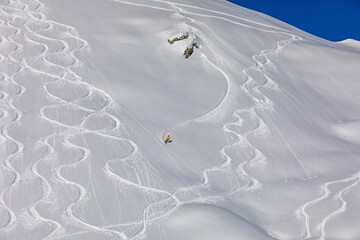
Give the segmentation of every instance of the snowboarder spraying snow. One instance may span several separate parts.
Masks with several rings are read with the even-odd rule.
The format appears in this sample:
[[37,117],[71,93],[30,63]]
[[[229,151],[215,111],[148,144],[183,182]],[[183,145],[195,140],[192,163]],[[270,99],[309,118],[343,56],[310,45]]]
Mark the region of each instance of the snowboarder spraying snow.
[[170,141],[171,143],[170,136],[168,135],[165,140],[165,142],[164,140],[165,144],[169,143]]

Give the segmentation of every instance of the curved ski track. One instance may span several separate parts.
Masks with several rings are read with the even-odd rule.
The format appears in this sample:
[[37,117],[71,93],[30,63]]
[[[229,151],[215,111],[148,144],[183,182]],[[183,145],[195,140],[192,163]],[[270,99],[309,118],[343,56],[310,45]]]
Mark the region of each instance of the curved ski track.
[[[328,221],[346,211],[347,202],[343,199],[343,195],[349,191],[356,185],[360,182],[360,172],[346,178],[327,182],[321,185],[321,193],[318,198],[316,198],[305,203],[300,207],[298,208],[296,212],[299,217],[303,217],[305,222],[306,236],[305,234],[304,239],[314,239],[314,238],[323,240],[327,238],[325,238],[325,228]],[[306,211],[306,209],[314,205],[318,205],[322,201],[328,200],[332,196],[334,196],[336,202],[341,202],[341,206],[336,210],[332,211],[319,222],[315,227],[311,227],[310,222],[311,219],[309,215]],[[343,183],[348,183],[344,188],[339,190],[336,194],[328,188],[331,186],[334,186]]]
[[22,47],[21,45],[12,40],[12,36],[13,36],[21,32],[21,29],[17,28],[14,29],[9,23],[15,18],[4,11],[4,8],[12,2],[8,2],[8,4],[4,6],[0,6],[1,10],[0,10],[3,15],[8,17],[8,20],[2,21],[2,25],[4,25],[9,28],[15,30],[11,35],[6,37],[7,38],[2,37],[1,43],[7,41],[15,45],[16,47],[14,51],[4,56],[1,56],[2,62],[8,60],[12,62],[17,64],[18,68],[16,71],[9,75],[5,72],[1,72],[6,82],[7,82],[12,86],[17,86],[21,89],[17,93],[11,96],[5,93],[3,99],[5,100],[8,111],[2,108],[3,114],[2,118],[10,118],[8,122],[5,122],[1,129],[1,135],[7,140],[15,144],[15,150],[6,157],[3,161],[3,165],[7,171],[12,173],[15,176],[11,184],[3,189],[0,194],[0,202],[1,206],[5,208],[8,213],[8,221],[0,230],[0,234],[8,229],[12,229],[17,218],[13,210],[5,203],[4,198],[4,194],[14,188],[21,181],[21,177],[18,171],[11,165],[11,161],[15,158],[19,158],[22,152],[24,147],[22,143],[12,138],[8,133],[8,128],[12,125],[18,123],[22,116],[22,113],[15,108],[13,104],[13,99],[21,96],[26,90],[24,87],[14,81],[14,76],[22,71],[24,67],[23,67],[22,63],[16,60],[12,56],[12,54]]
[[[70,143],[69,138],[87,133],[124,142],[130,146],[131,151],[119,161],[132,158],[140,153],[137,146],[133,141],[119,136],[121,132],[121,122],[116,116],[109,113],[108,109],[116,106],[111,97],[102,90],[82,81],[80,77],[72,69],[80,63],[74,52],[85,50],[88,45],[86,41],[78,37],[74,27],[48,20],[42,12],[44,5],[38,1],[26,3],[15,0],[10,0],[6,6],[1,6],[2,13],[11,19],[7,21],[2,21],[8,28],[16,30],[7,39],[17,47],[7,56],[1,56],[2,61],[7,58],[19,64],[20,68],[9,76],[3,72],[4,79],[14,85],[18,86],[21,90],[15,95],[8,99],[7,94],[2,94],[4,98],[16,117],[2,127],[1,135],[7,140],[16,144],[16,150],[5,159],[3,165],[7,170],[15,175],[14,181],[2,191],[0,197],[1,205],[7,210],[9,217],[8,223],[0,228],[0,234],[11,234],[12,227],[16,225],[17,219],[15,213],[5,203],[3,195],[20,182],[21,177],[17,170],[11,166],[10,160],[23,153],[22,143],[15,140],[7,134],[7,128],[21,119],[22,113],[12,105],[12,99],[25,93],[25,88],[13,80],[14,75],[22,71],[27,70],[51,80],[42,84],[42,90],[51,105],[41,107],[38,112],[39,116],[61,131],[53,133],[39,140],[40,145],[44,146],[48,149],[41,158],[31,164],[30,171],[41,180],[43,195],[33,204],[27,207],[27,212],[34,218],[34,222],[43,222],[50,225],[52,229],[43,239],[56,239],[66,236],[66,226],[61,222],[43,217],[37,210],[36,206],[42,202],[53,202],[50,197],[54,192],[53,188],[47,178],[40,174],[38,170],[38,165],[54,157],[56,151],[50,140],[55,137],[62,140],[64,147],[80,151],[83,153],[80,159],[76,159],[74,163],[62,165],[54,169],[53,174],[55,180],[60,184],[75,187],[79,192],[79,197],[66,208],[65,213],[70,224],[77,225],[90,232],[101,232],[114,239],[128,239],[124,233],[109,229],[105,226],[101,227],[88,224],[73,214],[73,208],[76,204],[80,203],[88,193],[85,187],[77,183],[68,180],[62,176],[62,169],[74,167],[88,159],[92,150]],[[53,94],[49,90],[49,84],[59,84],[63,82],[69,82],[85,88],[89,92],[85,95],[72,101]],[[79,124],[71,125],[62,122],[57,119],[53,119],[46,114],[47,109],[61,109],[63,106],[81,110],[87,113]],[[10,37],[20,34],[26,42],[44,47],[39,55],[24,58],[20,62],[12,58],[12,54],[24,48]],[[146,192],[171,196],[168,192],[128,181],[112,172],[108,162],[104,164],[104,171],[108,177]],[[85,125],[86,121],[95,115],[109,117],[114,123],[111,129],[101,129],[95,130],[87,129]],[[76,47],[71,46],[65,40],[48,37],[42,33],[50,32],[65,29],[66,38],[81,44]],[[94,109],[90,107],[81,105],[81,99],[90,99],[95,94],[103,98],[104,105]],[[50,56],[60,54],[71,57],[72,63],[64,66],[60,63],[52,62]],[[9,22],[20,17],[24,22],[23,29],[12,26]],[[62,45],[62,49],[51,52],[47,43],[56,43]],[[2,118],[8,117],[9,113],[3,110]],[[43,68],[36,66],[33,62],[44,64]],[[38,29],[33,30],[34,23]],[[10,13],[3,11],[4,7]],[[148,169],[143,169],[146,174]]]

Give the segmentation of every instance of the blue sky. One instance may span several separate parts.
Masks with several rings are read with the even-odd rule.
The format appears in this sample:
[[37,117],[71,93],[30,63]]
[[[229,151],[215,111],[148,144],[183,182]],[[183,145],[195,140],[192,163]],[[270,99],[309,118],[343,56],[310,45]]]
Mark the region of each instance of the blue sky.
[[355,39],[360,41],[360,0],[228,0],[228,1],[250,9],[264,13],[312,34],[326,39],[332,41],[341,41],[350,38]]

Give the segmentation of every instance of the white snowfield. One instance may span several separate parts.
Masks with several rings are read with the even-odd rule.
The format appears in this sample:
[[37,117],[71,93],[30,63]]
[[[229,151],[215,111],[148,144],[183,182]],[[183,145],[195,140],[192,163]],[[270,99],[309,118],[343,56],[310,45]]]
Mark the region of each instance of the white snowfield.
[[[0,240],[97,239],[205,240],[320,239],[360,239],[360,60],[360,43],[352,39],[335,43],[318,38],[270,17],[220,0],[14,0],[0,0]],[[199,45],[188,59],[184,58],[183,51],[195,43]],[[169,44],[168,39],[180,38],[186,32],[189,38]],[[172,140],[171,144],[162,143],[168,134]]]

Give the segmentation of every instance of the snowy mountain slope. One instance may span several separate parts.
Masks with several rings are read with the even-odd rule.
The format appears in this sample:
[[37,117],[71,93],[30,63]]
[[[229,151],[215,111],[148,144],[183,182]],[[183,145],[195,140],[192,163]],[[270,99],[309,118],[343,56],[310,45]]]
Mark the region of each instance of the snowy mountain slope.
[[[1,164],[0,185],[0,237],[6,239],[299,239],[360,239],[358,210],[359,190],[359,95],[359,54],[356,43],[332,43],[308,34],[270,17],[218,0],[208,1],[116,0],[112,1],[84,0],[71,1],[1,0],[0,83]],[[183,50],[194,43],[200,45],[187,60],[183,55]],[[169,44],[168,40],[186,33],[190,34],[188,39]],[[169,133],[174,141],[166,145],[161,141]]]

